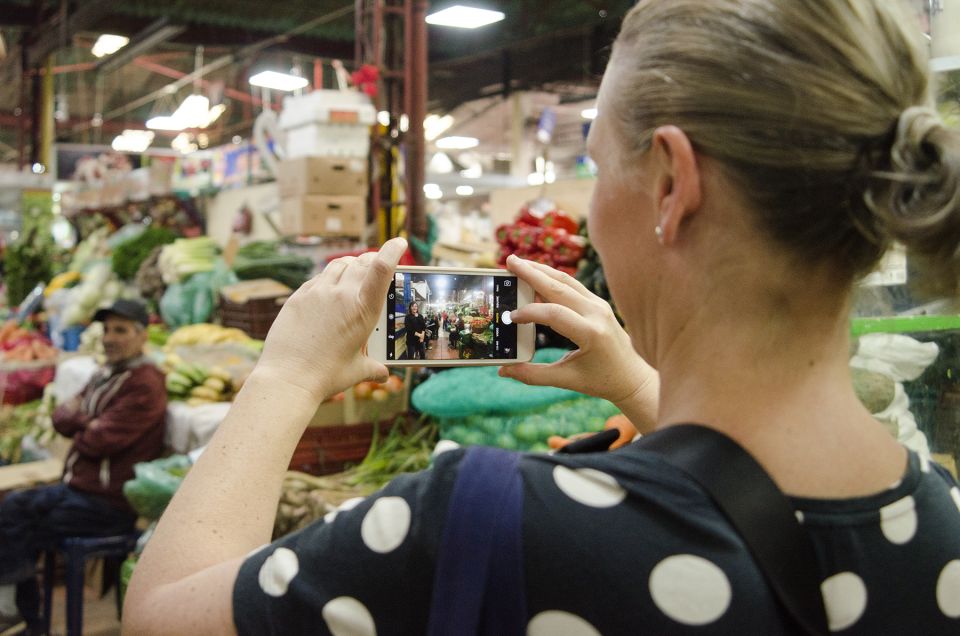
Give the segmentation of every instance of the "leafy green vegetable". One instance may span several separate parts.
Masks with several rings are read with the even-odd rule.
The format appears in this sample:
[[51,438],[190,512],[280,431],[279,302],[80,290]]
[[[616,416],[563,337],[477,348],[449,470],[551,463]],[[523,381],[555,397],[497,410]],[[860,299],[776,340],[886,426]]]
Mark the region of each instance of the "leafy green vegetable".
[[132,280],[142,264],[156,247],[172,243],[177,237],[173,231],[165,228],[151,227],[137,236],[118,245],[114,251],[112,258],[112,269],[122,280]]

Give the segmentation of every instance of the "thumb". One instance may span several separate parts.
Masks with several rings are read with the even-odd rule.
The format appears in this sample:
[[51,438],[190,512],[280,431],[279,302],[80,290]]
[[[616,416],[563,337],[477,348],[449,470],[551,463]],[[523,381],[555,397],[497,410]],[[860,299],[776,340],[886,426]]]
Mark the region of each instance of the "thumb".
[[363,280],[359,294],[361,299],[366,303],[379,308],[385,300],[386,293],[395,270],[407,247],[406,239],[401,238],[395,238],[386,242],[381,248],[376,258],[371,263],[366,275]]
[[499,376],[514,379],[524,384],[537,386],[552,385],[553,365],[536,364],[528,363],[519,364],[501,367]]
[[384,382],[388,379],[389,372],[388,368],[384,365],[370,358],[365,358],[362,369],[365,380],[370,381],[374,381],[380,383]]

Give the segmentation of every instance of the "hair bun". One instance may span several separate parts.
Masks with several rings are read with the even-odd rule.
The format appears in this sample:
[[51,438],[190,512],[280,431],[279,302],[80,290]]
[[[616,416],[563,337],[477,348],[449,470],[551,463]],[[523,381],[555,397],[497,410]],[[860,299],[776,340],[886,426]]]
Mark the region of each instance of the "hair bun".
[[937,270],[931,273],[950,279],[941,281],[951,290],[955,289],[960,268],[960,164],[960,132],[946,127],[935,110],[924,106],[912,106],[903,111],[898,120],[887,167],[871,172],[871,183],[865,195],[866,203],[889,238],[901,242],[914,254],[920,256]]

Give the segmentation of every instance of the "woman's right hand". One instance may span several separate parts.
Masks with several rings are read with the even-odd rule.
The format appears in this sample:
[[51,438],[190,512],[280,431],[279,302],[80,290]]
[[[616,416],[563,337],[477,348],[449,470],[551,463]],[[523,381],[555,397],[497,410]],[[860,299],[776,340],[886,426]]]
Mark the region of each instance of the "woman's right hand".
[[547,326],[576,344],[578,348],[552,364],[523,363],[501,367],[500,375],[532,385],[543,385],[569,389],[608,400],[620,408],[641,431],[650,430],[656,418],[659,383],[658,373],[635,352],[628,334],[619,324],[609,303],[592,293],[573,277],[545,265],[511,256],[507,261],[507,269],[529,284],[543,300],[526,306],[512,313],[512,321],[519,324],[535,323]]

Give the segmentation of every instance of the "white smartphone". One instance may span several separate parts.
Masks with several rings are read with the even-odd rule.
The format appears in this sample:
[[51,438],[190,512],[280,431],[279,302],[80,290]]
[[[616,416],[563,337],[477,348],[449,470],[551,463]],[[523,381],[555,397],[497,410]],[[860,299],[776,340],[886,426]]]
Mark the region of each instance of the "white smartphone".
[[510,314],[517,309],[534,301],[534,289],[508,271],[496,269],[460,269],[429,267],[399,267],[388,291],[384,308],[367,344],[368,355],[388,366],[443,366],[500,365],[530,361],[535,347],[535,324],[518,325],[511,321]]

